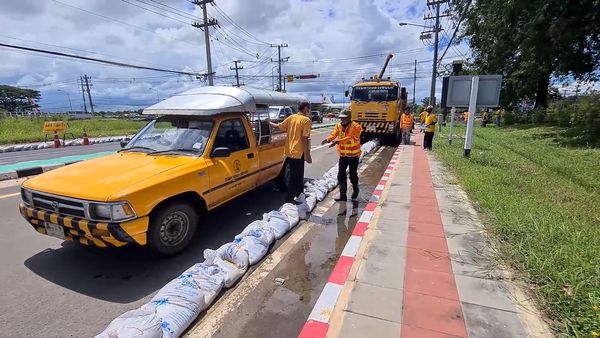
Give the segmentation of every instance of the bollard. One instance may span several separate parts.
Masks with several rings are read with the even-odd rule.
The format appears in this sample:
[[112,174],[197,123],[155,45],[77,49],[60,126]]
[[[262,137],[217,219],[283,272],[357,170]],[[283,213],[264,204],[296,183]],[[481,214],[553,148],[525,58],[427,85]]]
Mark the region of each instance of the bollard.
[[84,128],[83,133],[83,145],[88,145],[90,144],[88,136],[86,131]]
[[58,132],[54,131],[54,136],[53,140],[54,144],[54,148],[59,148],[61,147],[61,143],[57,133]]

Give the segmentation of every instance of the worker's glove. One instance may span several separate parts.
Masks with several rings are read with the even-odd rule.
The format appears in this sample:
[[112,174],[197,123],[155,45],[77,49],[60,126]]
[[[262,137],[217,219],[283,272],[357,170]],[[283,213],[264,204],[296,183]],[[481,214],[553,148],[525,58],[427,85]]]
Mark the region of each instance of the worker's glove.
[[335,145],[339,144],[339,141],[333,141],[329,146],[330,148],[335,146]]
[[324,139],[321,143],[321,145],[324,145],[329,142],[326,138],[325,141]]

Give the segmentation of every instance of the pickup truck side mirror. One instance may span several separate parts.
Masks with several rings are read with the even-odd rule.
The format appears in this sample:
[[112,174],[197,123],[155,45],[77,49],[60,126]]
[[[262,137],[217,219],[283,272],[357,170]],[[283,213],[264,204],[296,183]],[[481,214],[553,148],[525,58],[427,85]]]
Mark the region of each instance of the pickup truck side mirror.
[[349,96],[349,92],[347,89],[344,94],[346,98],[347,97]]
[[121,140],[120,143],[121,148],[123,148],[129,143],[129,139],[123,139],[125,140]]
[[211,157],[214,158],[225,158],[230,156],[231,154],[231,149],[227,147],[216,147],[218,148],[214,148],[211,154]]

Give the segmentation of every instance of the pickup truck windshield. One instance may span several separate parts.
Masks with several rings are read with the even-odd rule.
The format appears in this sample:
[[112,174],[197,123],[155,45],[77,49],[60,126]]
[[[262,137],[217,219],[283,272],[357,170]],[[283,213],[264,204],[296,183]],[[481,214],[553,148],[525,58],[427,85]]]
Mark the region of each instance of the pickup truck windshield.
[[205,120],[200,120],[171,116],[165,116],[151,122],[137,135],[130,141],[123,151],[140,151],[158,154],[177,153],[192,155],[201,155],[205,148],[213,127],[213,121]]
[[364,102],[373,101],[394,101],[398,99],[398,87],[382,86],[373,86],[371,87],[354,87],[352,93],[352,100],[360,101]]

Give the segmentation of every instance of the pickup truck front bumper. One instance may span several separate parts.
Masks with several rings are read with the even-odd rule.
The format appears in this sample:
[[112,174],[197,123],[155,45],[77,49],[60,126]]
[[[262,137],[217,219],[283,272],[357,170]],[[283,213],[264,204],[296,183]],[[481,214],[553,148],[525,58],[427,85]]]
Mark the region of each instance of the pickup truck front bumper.
[[77,242],[86,245],[91,245],[104,248],[107,247],[120,247],[129,244],[146,245],[146,234],[149,224],[149,220],[147,216],[120,223],[112,223],[95,222],[70,216],[64,216],[44,210],[29,207],[21,203],[19,207],[21,215],[40,233],[46,234],[46,230],[44,222],[55,224],[64,228],[65,239]]

